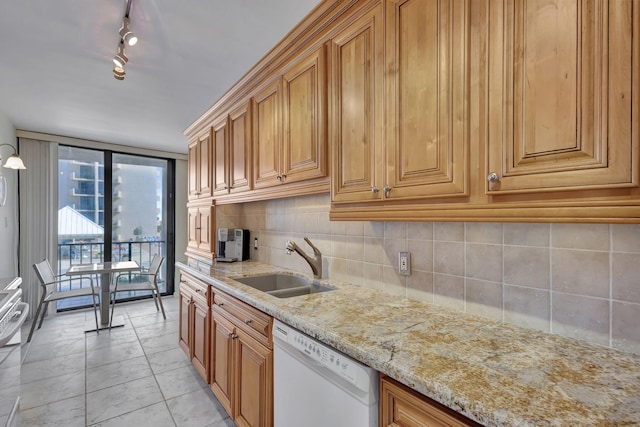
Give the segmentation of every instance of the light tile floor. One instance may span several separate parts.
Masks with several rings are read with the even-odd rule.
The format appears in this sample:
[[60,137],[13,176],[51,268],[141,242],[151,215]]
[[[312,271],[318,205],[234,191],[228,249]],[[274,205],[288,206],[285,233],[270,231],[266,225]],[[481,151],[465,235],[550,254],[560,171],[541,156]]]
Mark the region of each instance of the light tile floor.
[[[41,329],[35,331],[31,344],[22,348],[25,356],[21,371],[21,418],[23,427],[38,426],[117,426],[156,427],[173,426],[214,427],[235,426],[178,345],[178,297],[164,297],[167,320],[158,313],[152,300],[116,305],[115,315],[124,316],[125,326],[107,331],[84,333],[85,320],[93,320],[93,311],[87,311],[59,314],[45,320]],[[25,324],[22,334],[25,340],[30,326]]]

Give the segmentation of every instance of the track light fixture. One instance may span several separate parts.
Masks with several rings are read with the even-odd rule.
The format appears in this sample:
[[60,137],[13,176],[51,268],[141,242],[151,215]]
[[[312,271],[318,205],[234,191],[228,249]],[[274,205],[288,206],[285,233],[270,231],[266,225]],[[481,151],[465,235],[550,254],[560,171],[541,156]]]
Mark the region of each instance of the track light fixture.
[[113,59],[113,63],[118,67],[123,68],[128,61],[128,57],[126,56],[124,44],[122,40],[121,40],[120,44],[119,44],[117,52]]
[[133,46],[137,43],[138,39],[134,34],[129,28],[129,20],[126,16],[123,20],[122,25],[119,31],[122,40],[129,46]]
[[129,28],[130,21],[129,16],[133,0],[125,0],[125,10],[121,26],[119,30],[119,42],[116,53],[113,59],[114,66],[113,71],[114,78],[118,80],[124,80],[125,74],[126,74],[124,68],[128,61],[128,58],[125,52],[125,46],[133,46],[137,43],[138,39]]

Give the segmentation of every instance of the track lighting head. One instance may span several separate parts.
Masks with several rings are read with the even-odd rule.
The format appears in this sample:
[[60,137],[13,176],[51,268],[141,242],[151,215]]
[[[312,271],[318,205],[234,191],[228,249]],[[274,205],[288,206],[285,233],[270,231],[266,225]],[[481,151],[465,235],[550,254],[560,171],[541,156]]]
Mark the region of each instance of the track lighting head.
[[128,57],[126,56],[124,44],[122,40],[121,40],[120,44],[119,44],[117,52],[113,59],[113,62],[115,66],[119,67],[124,68],[124,67],[128,61]]
[[124,67],[123,67],[116,65],[115,67],[114,65],[113,74],[115,79],[120,80],[124,80],[124,78],[126,73],[125,72]]
[[126,16],[123,19],[122,25],[119,31],[121,38],[127,45],[132,46],[136,44],[138,40],[134,34],[129,28],[129,20]]

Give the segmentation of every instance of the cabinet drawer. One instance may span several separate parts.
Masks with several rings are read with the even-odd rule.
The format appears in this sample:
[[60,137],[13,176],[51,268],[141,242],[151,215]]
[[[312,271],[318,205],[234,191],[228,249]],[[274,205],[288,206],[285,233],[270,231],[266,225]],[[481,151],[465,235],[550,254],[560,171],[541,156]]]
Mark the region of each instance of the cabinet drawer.
[[183,273],[182,274],[181,286],[183,286],[185,291],[190,293],[194,300],[208,307],[210,299],[209,297],[210,291],[210,286],[193,277]]
[[220,293],[216,293],[214,297],[214,304],[224,312],[236,319],[238,327],[242,329],[268,348],[271,348],[271,332],[272,320],[270,316],[262,312],[247,304],[240,301],[233,297]]

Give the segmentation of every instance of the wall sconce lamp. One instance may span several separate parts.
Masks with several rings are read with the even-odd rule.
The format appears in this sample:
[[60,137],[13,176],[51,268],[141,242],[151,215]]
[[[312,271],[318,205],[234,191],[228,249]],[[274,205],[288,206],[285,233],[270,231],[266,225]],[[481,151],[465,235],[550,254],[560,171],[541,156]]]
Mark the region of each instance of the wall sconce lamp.
[[[4,168],[13,169],[20,169],[24,170],[26,168],[23,162],[17,154],[15,147],[9,144],[4,143],[0,145],[0,150],[6,146],[11,148],[13,152],[7,159],[4,165]],[[7,186],[5,177],[0,173],[0,207],[5,206],[7,193]],[[0,164],[2,163],[2,159],[0,155]]]

